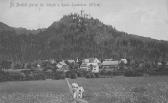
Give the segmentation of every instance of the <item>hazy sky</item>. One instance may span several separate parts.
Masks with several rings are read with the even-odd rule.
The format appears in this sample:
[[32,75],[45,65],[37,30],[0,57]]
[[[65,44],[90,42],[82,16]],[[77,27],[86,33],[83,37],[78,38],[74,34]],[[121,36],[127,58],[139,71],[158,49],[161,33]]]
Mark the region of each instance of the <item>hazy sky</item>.
[[[103,23],[113,25],[116,29],[130,33],[136,34],[141,36],[150,37],[157,39],[159,39],[168,40],[168,0],[0,0],[0,22],[3,22],[11,26],[18,27],[24,27],[30,29],[34,29],[47,27],[53,23],[54,21],[58,21],[64,14],[68,14],[71,12],[78,12],[83,9],[87,13],[96,18],[100,19]],[[86,6],[72,6],[72,2],[74,4],[86,4]],[[100,6],[87,6],[91,3],[100,4]],[[50,3],[51,4],[55,4],[55,6],[48,6],[46,5]],[[61,4],[69,4],[69,6],[61,6]],[[20,3],[27,3],[23,6],[21,6]],[[37,4],[36,7],[31,4]],[[40,7],[40,4],[44,4],[42,5]]]

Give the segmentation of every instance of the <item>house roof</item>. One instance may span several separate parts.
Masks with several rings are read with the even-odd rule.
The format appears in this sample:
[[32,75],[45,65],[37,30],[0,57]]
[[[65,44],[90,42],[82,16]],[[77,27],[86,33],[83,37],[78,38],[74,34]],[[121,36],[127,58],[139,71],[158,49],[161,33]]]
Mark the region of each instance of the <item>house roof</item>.
[[76,61],[74,60],[66,60],[70,63],[74,63]]
[[105,61],[112,61],[114,59],[105,59]]
[[111,66],[115,65],[118,65],[119,63],[119,61],[103,61],[102,65],[106,66],[113,65]]
[[89,59],[84,59],[83,62],[86,63],[100,63],[100,61],[96,58],[87,58]]
[[63,61],[62,61],[57,64],[64,65],[68,65]]

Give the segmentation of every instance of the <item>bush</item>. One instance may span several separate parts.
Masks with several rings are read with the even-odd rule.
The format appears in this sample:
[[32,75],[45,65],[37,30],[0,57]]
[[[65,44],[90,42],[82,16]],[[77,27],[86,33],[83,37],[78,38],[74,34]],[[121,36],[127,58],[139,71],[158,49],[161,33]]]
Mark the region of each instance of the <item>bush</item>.
[[143,73],[135,71],[126,71],[124,74],[124,76],[128,77],[132,77],[143,76]]
[[15,81],[20,81],[24,80],[24,76],[20,75],[10,75],[9,77],[11,78],[8,80]]
[[103,70],[99,73],[102,75],[106,75],[107,73],[107,71],[105,70]]
[[84,70],[81,70],[77,71],[78,78],[79,77],[85,77],[87,73],[88,72]]
[[95,73],[95,77],[98,78],[100,77],[100,74],[99,73]]
[[86,78],[91,78],[91,74],[87,73],[89,74],[86,74]]
[[6,80],[9,81],[20,81],[24,80],[25,76],[24,74],[20,73],[6,73]]
[[148,72],[149,75],[160,76],[168,75],[168,70],[154,70],[156,71],[152,71]]
[[100,74],[105,76],[109,76],[113,75],[114,72],[112,71],[102,70],[100,73]]
[[56,71],[54,74],[54,78],[52,79],[65,79],[66,76],[64,72],[62,71]]
[[78,75],[75,71],[69,71],[67,72],[66,73],[66,77],[68,78],[75,79],[79,76]]
[[90,72],[86,74],[86,78],[95,78],[97,76],[93,73]]
[[70,76],[71,79],[76,79],[78,77],[76,73],[71,74],[71,78]]
[[0,72],[0,82],[5,81],[6,81],[8,76],[7,73],[5,73],[1,71]]
[[123,75],[123,72],[117,71],[115,72],[113,72],[112,75],[115,76]]
[[46,77],[44,73],[38,72],[37,73],[33,73],[33,79],[36,80],[45,80]]

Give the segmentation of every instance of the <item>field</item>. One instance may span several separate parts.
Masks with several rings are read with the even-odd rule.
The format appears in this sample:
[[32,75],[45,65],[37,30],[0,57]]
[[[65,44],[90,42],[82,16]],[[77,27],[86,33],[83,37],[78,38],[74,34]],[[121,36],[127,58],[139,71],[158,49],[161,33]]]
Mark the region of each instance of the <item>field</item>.
[[[79,83],[78,84],[83,86],[85,90],[84,99],[88,101],[90,103],[168,103],[168,78],[167,76],[145,77],[129,77],[115,76],[117,77],[109,78],[102,78],[88,79],[82,78],[71,80],[73,79],[69,79],[70,83],[75,82]],[[42,81],[35,81],[13,82],[6,82],[0,83],[0,103],[71,103],[72,101],[71,95],[65,80],[46,80]]]
[[0,103],[68,103],[71,95],[70,95],[68,87],[65,81],[65,80],[47,80],[43,81],[34,81],[16,82],[8,82],[0,83]]

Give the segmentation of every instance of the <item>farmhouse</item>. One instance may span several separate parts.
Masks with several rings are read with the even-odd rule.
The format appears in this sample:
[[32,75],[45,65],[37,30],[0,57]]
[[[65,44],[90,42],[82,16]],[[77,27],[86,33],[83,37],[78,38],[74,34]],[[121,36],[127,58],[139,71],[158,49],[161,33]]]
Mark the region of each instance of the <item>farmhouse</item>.
[[97,64],[102,63],[96,58],[90,58],[82,60],[82,63],[99,63]]
[[69,71],[69,66],[63,61],[59,62],[56,66],[58,67],[58,71],[65,71],[63,72]]
[[102,64],[102,70],[110,71],[114,71],[118,69],[119,69],[119,65],[120,61],[116,60],[107,60],[107,59],[103,61]]
[[74,61],[76,60],[70,60],[72,59],[66,61],[69,63],[71,64],[76,62]]
[[165,67],[163,68],[168,69],[168,61],[163,61],[165,62],[158,62],[157,65],[158,68],[162,68]]
[[121,59],[120,62],[126,64],[128,63],[127,59]]
[[101,62],[96,58],[90,58],[82,60],[82,65],[81,63],[80,69],[88,71],[93,71],[91,72],[98,73],[99,71],[99,66]]

